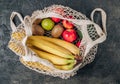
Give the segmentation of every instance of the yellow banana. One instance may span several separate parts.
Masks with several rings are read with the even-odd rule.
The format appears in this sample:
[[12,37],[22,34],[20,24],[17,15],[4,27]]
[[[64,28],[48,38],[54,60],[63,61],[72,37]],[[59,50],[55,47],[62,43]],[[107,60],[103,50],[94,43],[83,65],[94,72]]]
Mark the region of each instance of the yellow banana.
[[31,47],[32,50],[40,57],[44,59],[46,59],[53,63],[53,64],[60,65],[64,65],[75,62],[75,60],[71,60],[64,58],[58,56],[50,53],[46,52],[36,49],[34,48],[36,47]]
[[54,44],[41,39],[39,39],[35,37],[33,38],[28,38],[26,43],[34,46],[48,52],[59,56],[62,57],[67,58],[74,59],[74,56],[71,54],[72,53],[62,47],[58,46]]
[[67,65],[54,65],[55,68],[63,70],[69,70],[73,69],[75,64],[76,64],[76,62],[72,62],[74,63],[71,63]]
[[52,38],[44,36],[32,36],[29,38],[34,38],[43,39],[47,41],[51,42],[55,44],[63,47],[71,52],[75,55],[79,55],[80,53],[80,51],[78,47],[73,44],[63,40],[55,38]]
[[43,39],[41,39],[34,37],[33,38],[29,37],[28,36],[28,40],[30,40],[37,41],[37,42],[46,44],[46,45],[51,47],[62,52],[66,54],[72,55],[72,53],[68,50],[60,46],[47,41]]

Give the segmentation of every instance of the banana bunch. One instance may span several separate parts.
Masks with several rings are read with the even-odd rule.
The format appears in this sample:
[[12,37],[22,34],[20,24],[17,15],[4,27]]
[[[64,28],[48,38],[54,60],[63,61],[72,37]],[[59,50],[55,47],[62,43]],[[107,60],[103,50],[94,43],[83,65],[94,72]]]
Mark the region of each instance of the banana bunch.
[[73,69],[74,65],[75,67],[76,61],[75,57],[77,54],[78,56],[80,52],[79,48],[78,48],[73,44],[60,39],[47,37],[45,36],[32,36],[28,37],[28,38],[26,42],[26,45],[38,55],[39,57],[50,61],[54,66],[55,67],[62,70],[68,70]]

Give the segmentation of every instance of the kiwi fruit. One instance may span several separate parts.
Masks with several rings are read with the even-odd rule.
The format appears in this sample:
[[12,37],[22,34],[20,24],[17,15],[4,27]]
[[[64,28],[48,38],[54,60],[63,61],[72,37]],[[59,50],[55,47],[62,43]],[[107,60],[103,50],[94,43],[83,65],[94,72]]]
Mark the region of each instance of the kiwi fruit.
[[32,25],[32,34],[35,35],[44,35],[44,31],[45,32],[43,28],[39,25],[34,25],[36,24]]
[[58,25],[55,25],[51,32],[52,37],[56,37],[54,38],[60,37],[64,29],[62,25],[60,24],[56,24]]
[[33,25],[39,25],[42,20],[38,18],[39,19],[36,19],[33,23]]

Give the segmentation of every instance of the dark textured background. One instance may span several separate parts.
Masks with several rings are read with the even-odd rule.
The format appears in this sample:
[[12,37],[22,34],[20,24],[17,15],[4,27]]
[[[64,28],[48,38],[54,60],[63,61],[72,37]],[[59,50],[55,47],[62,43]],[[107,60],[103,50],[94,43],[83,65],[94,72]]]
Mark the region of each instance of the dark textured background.
[[[0,0],[0,84],[120,84],[120,0]],[[21,64],[17,55],[16,55],[7,48],[7,44],[10,38],[10,33],[11,31],[9,18],[12,12],[12,11],[16,11],[22,14],[23,17],[27,15],[31,15],[33,11],[38,9],[42,9],[45,7],[52,5],[53,4],[60,4],[71,7],[73,9],[80,11],[88,17],[92,11],[94,9],[98,7],[99,7],[105,10],[107,14],[107,29],[108,35],[107,40],[103,43],[99,45],[98,52],[94,61],[90,64],[79,70],[77,75],[74,76],[69,79],[65,80],[59,78],[55,78],[50,76],[43,75],[31,70],[30,70]],[[100,18],[99,16],[100,15],[96,16],[96,21],[99,22]]]

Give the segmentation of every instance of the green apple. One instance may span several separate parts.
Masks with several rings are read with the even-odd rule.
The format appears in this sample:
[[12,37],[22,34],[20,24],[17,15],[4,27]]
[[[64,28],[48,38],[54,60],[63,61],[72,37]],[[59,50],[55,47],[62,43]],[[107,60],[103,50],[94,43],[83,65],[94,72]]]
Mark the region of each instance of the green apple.
[[48,31],[52,29],[53,28],[55,24],[51,19],[47,18],[45,19],[43,19],[41,23],[41,24],[43,28],[44,29]]

